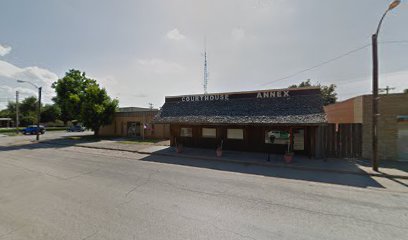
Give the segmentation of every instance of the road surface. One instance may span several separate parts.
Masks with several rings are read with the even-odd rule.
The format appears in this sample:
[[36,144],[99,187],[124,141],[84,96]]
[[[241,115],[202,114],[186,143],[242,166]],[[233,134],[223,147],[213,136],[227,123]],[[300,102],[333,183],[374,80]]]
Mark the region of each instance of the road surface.
[[[269,168],[146,155],[132,153],[33,143],[20,146],[0,146],[0,239],[15,240],[25,239],[52,240],[61,239],[209,239],[408,239],[408,193],[400,191],[385,189],[375,179],[365,176]],[[337,184],[325,183],[328,178],[338,178]],[[1,139],[3,143],[11,140]]]

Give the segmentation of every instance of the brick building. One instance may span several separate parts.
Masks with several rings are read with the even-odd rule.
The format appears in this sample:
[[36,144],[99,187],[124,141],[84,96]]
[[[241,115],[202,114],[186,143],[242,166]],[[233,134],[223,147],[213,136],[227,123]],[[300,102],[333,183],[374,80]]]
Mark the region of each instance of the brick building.
[[153,121],[154,117],[158,114],[159,110],[157,109],[142,108],[136,107],[129,107],[125,108],[119,108],[114,117],[112,124],[104,126],[100,130],[100,135],[105,136],[111,136],[134,137],[141,137],[163,139],[169,138],[170,134],[169,125],[167,124],[154,124]]
[[[378,148],[380,160],[397,160],[408,161],[408,94],[394,94],[380,95],[379,104],[378,131]],[[362,154],[363,158],[370,159],[372,154],[372,99],[371,95],[362,95],[340,102],[326,106],[325,111],[327,115],[327,119],[329,123],[362,123]]]

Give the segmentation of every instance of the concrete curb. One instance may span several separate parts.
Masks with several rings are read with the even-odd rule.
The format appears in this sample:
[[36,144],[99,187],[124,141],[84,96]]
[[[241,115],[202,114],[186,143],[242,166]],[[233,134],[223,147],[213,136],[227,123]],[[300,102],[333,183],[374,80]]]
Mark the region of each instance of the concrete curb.
[[43,144],[71,146],[86,148],[105,150],[119,151],[135,153],[146,155],[152,155],[172,157],[179,157],[192,159],[203,160],[208,160],[218,162],[225,162],[242,164],[247,165],[253,165],[270,167],[285,168],[308,171],[331,172],[336,173],[358,175],[365,175],[377,177],[389,178],[408,179],[408,176],[401,175],[397,175],[393,174],[391,175],[383,173],[372,173],[361,170],[357,172],[353,171],[334,169],[317,168],[313,167],[301,166],[297,166],[289,164],[280,164],[268,162],[255,162],[257,161],[249,162],[237,160],[214,157],[208,157],[202,156],[190,155],[179,153],[167,153],[149,152],[141,150],[132,150],[112,148],[105,147],[89,146],[79,144],[75,145],[72,145],[60,143],[48,143],[39,141],[41,142],[38,142]]

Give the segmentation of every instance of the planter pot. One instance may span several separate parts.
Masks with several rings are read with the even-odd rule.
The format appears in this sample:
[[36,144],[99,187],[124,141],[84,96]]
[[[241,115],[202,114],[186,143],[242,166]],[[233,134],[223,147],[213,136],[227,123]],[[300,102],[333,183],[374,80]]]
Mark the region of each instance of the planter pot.
[[284,158],[285,162],[288,163],[292,163],[293,159],[293,155],[295,154],[292,153],[285,153]]
[[176,145],[176,152],[178,153],[182,153],[183,149],[183,146],[182,145],[178,145],[177,147]]
[[216,156],[218,157],[222,157],[222,149],[221,148],[217,148],[216,151]]

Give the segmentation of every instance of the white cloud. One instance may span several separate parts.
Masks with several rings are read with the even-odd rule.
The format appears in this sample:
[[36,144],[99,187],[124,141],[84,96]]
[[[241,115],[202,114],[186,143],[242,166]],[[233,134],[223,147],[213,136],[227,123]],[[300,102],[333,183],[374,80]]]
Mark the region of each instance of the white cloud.
[[[136,58],[118,74],[114,77],[121,83],[116,85],[113,92],[119,97],[120,106],[129,106],[148,107],[149,102],[153,103],[156,108],[162,106],[165,96],[192,93],[198,93],[202,91],[202,75],[201,58],[197,56],[197,61],[193,60],[184,62],[182,60],[178,61],[158,57],[156,58]],[[196,54],[199,56],[199,52]]]
[[185,69],[183,66],[177,63],[173,62],[169,62],[162,59],[158,59],[154,58],[152,59],[141,59],[137,60],[137,67],[141,70],[143,70],[149,73],[160,74],[158,75],[171,74],[177,74],[182,73]]
[[238,41],[242,40],[245,36],[245,30],[241,28],[234,28],[231,33],[232,39],[236,41]]
[[179,30],[176,28],[170,31],[166,34],[166,37],[171,40],[184,40],[186,38],[185,35],[181,34]]
[[[337,86],[337,92],[341,101],[352,97],[361,95],[366,94],[371,94],[372,89],[371,86],[371,81],[372,81],[371,77],[365,77],[361,78],[356,78],[352,79],[340,80],[334,81]],[[379,87],[384,88],[387,86],[394,88],[390,93],[401,93],[404,89],[408,88],[407,80],[408,78],[408,71],[398,71],[396,72],[386,73],[379,75]]]
[[9,46],[4,46],[0,44],[0,56],[4,56],[8,54],[13,49]]
[[37,91],[36,91],[32,89],[20,87],[1,86],[0,87],[0,91],[4,93],[6,93],[7,96],[13,96],[17,90],[20,93],[24,95],[37,95]]
[[37,97],[37,93],[38,94],[36,90],[22,87],[16,87],[4,86],[0,86],[0,97],[1,95],[0,102],[0,109],[3,109],[7,107],[8,101],[15,101],[15,97],[16,91],[19,91],[20,97],[20,101],[25,98],[30,96],[34,96]]
[[146,94],[142,93],[139,93],[132,95],[132,97],[139,98],[146,98],[149,96]]
[[5,61],[0,60],[0,76],[9,80],[9,83],[1,88],[7,93],[7,97],[12,97],[17,89],[22,93],[28,95],[37,95],[37,91],[27,84],[24,85],[20,84],[17,85],[16,81],[17,79],[31,82],[34,84],[43,88],[43,96],[45,102],[50,102],[54,94],[54,90],[51,88],[51,84],[58,79],[58,76],[54,73],[46,69],[40,68],[36,66],[21,68]]

